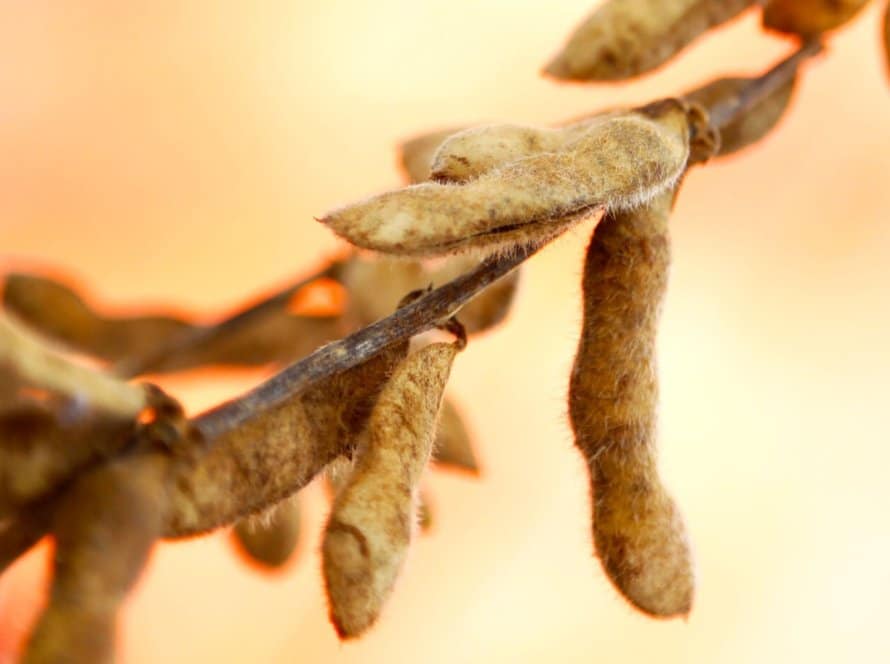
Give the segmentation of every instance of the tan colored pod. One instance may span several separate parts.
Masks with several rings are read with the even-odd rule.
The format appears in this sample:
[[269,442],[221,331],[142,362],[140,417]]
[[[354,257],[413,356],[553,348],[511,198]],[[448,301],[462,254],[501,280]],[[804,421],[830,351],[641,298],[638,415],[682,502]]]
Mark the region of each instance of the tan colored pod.
[[[788,83],[775,90],[738,119],[720,130],[720,147],[716,157],[727,156],[761,140],[774,129],[787,110],[793,94],[796,79],[791,79]],[[686,99],[707,108],[711,108],[722,102],[736,97],[744,88],[756,79],[737,77],[717,79],[684,95]]]
[[666,287],[669,259],[667,224],[673,193],[665,192],[644,208],[608,215],[597,228],[587,252],[583,282],[584,306],[583,330],[571,377],[568,409],[576,443],[589,466],[592,488],[594,546],[607,575],[622,594],[641,611],[658,616],[686,615],[690,610],[695,586],[690,548],[680,514],[657,474],[656,442],[657,387],[655,353],[657,319]]
[[356,638],[374,623],[391,591],[406,554],[415,521],[415,508],[420,477],[429,459],[442,396],[457,349],[456,344],[439,344],[428,346],[413,353],[398,367],[380,395],[358,449],[354,470],[337,496],[326,529],[322,547],[323,569],[332,622],[341,638]]
[[112,415],[126,418],[136,416],[147,404],[145,390],[137,385],[133,385],[102,372],[72,362],[39,336],[4,312],[0,310],[0,362],[5,372],[17,374],[22,385],[56,392],[88,406]]
[[549,237],[557,226],[600,209],[633,207],[672,185],[685,168],[689,152],[689,108],[675,99],[640,110],[616,115],[594,125],[561,152],[541,154],[511,162],[462,185],[426,183],[379,195],[360,203],[337,210],[321,220],[335,232],[359,247],[406,256],[440,255],[469,249],[496,250],[509,243],[534,241],[535,237]]
[[645,73],[665,63],[702,34],[715,27],[734,18],[756,2],[753,0],[608,0],[591,13],[576,29],[562,50],[545,68],[544,73],[559,79],[582,81],[589,80],[609,81],[625,79]]
[[273,507],[267,514],[251,517],[238,521],[232,532],[233,543],[248,561],[266,570],[280,569],[291,559],[300,539],[301,521],[299,502],[295,495]]
[[867,4],[869,0],[771,0],[763,9],[763,24],[766,28],[807,37],[816,35],[839,27],[850,20]]
[[115,627],[117,610],[142,570],[152,546],[159,534],[165,502],[165,490],[170,458],[161,453],[149,453],[120,458],[79,477],[58,503],[52,528],[56,543],[51,591],[48,605],[41,616],[29,641],[23,662],[27,664],[45,664],[49,662],[96,664],[113,661]]
[[417,183],[430,179],[430,168],[435,154],[441,144],[450,136],[465,129],[464,126],[437,130],[418,135],[404,141],[399,147],[399,165],[409,182]]

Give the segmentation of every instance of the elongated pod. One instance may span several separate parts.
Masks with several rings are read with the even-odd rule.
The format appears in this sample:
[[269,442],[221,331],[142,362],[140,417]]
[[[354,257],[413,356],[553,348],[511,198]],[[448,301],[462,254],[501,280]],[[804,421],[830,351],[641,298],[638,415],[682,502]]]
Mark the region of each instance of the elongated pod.
[[58,503],[52,527],[56,542],[52,586],[48,606],[42,614],[30,639],[24,660],[25,664],[45,664],[49,662],[96,664],[112,661],[117,610],[145,564],[150,548],[159,534],[165,502],[165,489],[169,457],[158,452],[120,458],[79,477]]
[[763,9],[763,26],[778,31],[809,37],[839,27],[854,17],[870,0],[771,0]]
[[608,81],[629,78],[649,71],[666,62],[703,33],[735,17],[753,4],[756,0],[609,0],[601,5],[578,26],[562,50],[545,68],[545,73],[559,79]]
[[397,369],[380,395],[357,453],[355,468],[336,498],[326,529],[322,549],[324,574],[332,621],[341,638],[357,637],[375,622],[393,586],[406,554],[413,529],[418,482],[429,459],[443,392],[457,348],[455,344],[440,344],[428,346],[410,355]]
[[502,165],[463,185],[425,183],[373,197],[363,202],[333,212],[321,220],[338,234],[359,247],[400,255],[441,255],[467,249],[497,249],[519,236],[526,242],[531,234],[549,235],[555,226],[594,210],[631,207],[670,187],[684,170],[689,154],[691,116],[701,112],[677,100],[667,100],[636,111],[618,114],[594,124],[564,150],[554,153],[542,153]]
[[667,222],[673,193],[666,191],[644,208],[608,215],[597,228],[587,252],[583,282],[584,308],[583,330],[571,377],[569,397],[569,411],[576,444],[587,462],[592,483],[593,532],[596,551],[609,578],[624,596],[640,610],[658,616],[686,615],[691,609],[694,581],[690,549],[679,511],[658,477],[655,444],[657,393],[655,346],[657,318],[666,286],[669,261]]

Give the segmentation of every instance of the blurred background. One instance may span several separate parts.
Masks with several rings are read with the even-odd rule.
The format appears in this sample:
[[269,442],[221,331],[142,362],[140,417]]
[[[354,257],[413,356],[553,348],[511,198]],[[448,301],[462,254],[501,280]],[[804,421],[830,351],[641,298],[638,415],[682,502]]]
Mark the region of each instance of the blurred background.
[[[587,480],[567,427],[565,393],[580,320],[578,282],[589,225],[577,230],[528,264],[516,308],[504,327],[474,342],[456,363],[450,389],[472,425],[485,473],[479,481],[446,472],[431,476],[436,527],[417,542],[382,620],[362,641],[340,645],[327,621],[316,550],[327,507],[320,486],[306,488],[304,540],[298,559],[281,575],[258,574],[234,556],[225,533],[159,546],[121,618],[120,659],[125,664],[195,662],[590,662],[878,662],[890,659],[890,482],[890,419],[887,414],[890,376],[890,96],[878,43],[879,6],[874,2],[807,71],[789,115],[771,138],[733,158],[695,171],[686,181],[673,225],[675,263],[659,341],[662,387],[661,460],[664,476],[682,507],[696,548],[699,581],[694,610],[687,621],[653,621],[634,612],[616,595],[591,555]],[[394,150],[400,139],[436,127],[486,121],[549,123],[607,106],[649,101],[723,74],[757,72],[788,51],[791,43],[761,34],[753,14],[698,42],[668,69],[624,86],[567,86],[545,81],[537,73],[591,6],[588,1],[450,0],[179,2],[7,0],[0,7],[0,269],[51,270],[82,286],[111,312],[159,305],[210,317],[312,268],[342,247],[312,217],[364,195],[400,185]],[[45,543],[0,579],[0,662],[12,662],[43,598],[48,548]],[[204,372],[164,379],[194,412],[241,391],[263,377],[255,372]]]

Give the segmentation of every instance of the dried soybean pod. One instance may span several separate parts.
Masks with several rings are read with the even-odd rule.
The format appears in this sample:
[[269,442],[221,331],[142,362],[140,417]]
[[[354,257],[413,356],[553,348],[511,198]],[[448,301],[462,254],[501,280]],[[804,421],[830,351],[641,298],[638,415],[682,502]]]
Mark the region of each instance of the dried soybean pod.
[[70,349],[112,361],[131,355],[146,352],[190,328],[190,324],[180,319],[166,316],[143,316],[117,319],[100,316],[84,302],[83,298],[66,285],[41,276],[24,274],[9,274],[6,279],[4,289],[4,305],[32,328],[64,344]]
[[688,614],[692,605],[694,579],[690,549],[679,511],[658,477],[655,449],[657,392],[655,345],[657,319],[666,286],[669,261],[667,222],[672,201],[672,192],[665,192],[645,208],[608,215],[598,226],[588,249],[583,279],[584,310],[583,329],[571,377],[569,396],[569,411],[576,444],[588,464],[592,486],[593,532],[596,551],[610,580],[631,603],[644,612],[665,617]]
[[470,437],[459,411],[451,400],[446,397],[443,401],[433,452],[433,463],[438,466],[446,466],[455,468],[475,475],[479,474],[479,466],[474,454]]
[[147,453],[118,459],[81,476],[58,502],[52,528],[56,542],[52,586],[48,604],[30,638],[24,660],[25,664],[44,664],[48,662],[85,663],[93,664],[113,661],[114,635],[117,609],[142,570],[152,546],[160,531],[164,506],[164,492],[170,457],[160,453]]
[[468,181],[507,163],[542,153],[559,151],[577,139],[593,125],[620,113],[614,109],[581,118],[556,127],[537,127],[505,124],[476,127],[452,135],[443,142],[435,154],[430,169],[430,178],[437,181],[458,183]]
[[276,505],[269,513],[240,520],[235,526],[232,533],[233,542],[249,561],[267,569],[281,568],[290,560],[299,542],[301,519],[298,498],[294,496]]
[[454,127],[425,133],[406,140],[399,146],[399,165],[409,182],[416,183],[428,180],[430,176],[430,168],[435,154],[441,144],[452,134],[462,131],[465,127]]
[[556,153],[545,153],[508,163],[463,185],[425,183],[380,195],[334,212],[322,219],[333,231],[359,247],[400,255],[440,255],[468,249],[495,250],[516,242],[549,236],[559,224],[572,223],[598,209],[631,207],[670,187],[684,170],[689,154],[689,107],[678,100],[667,100],[640,110],[616,115],[593,125],[565,149]]
[[332,621],[341,638],[356,638],[375,622],[394,584],[411,539],[418,482],[430,456],[437,416],[452,362],[457,352],[456,344],[433,344],[411,354],[396,370],[384,388],[369,420],[358,449],[355,469],[336,498],[325,532],[322,548],[324,574]]
[[[720,147],[716,157],[727,156],[762,139],[775,127],[788,108],[797,78],[792,78],[787,83],[768,95],[736,120],[720,130]],[[742,77],[717,79],[686,94],[685,98],[706,108],[710,108],[723,101],[734,97],[755,79]]]
[[869,0],[771,0],[763,9],[763,24],[766,28],[807,37],[813,36],[836,28],[850,20],[867,4]]
[[[287,402],[248,421],[243,425],[208,441],[208,448],[190,462],[177,463],[174,467],[169,491],[170,499],[164,526],[164,537],[182,537],[209,531],[249,515],[258,513],[291,495],[306,484],[331,461],[351,447],[357,435],[363,428],[380,391],[395,367],[407,352],[408,342],[399,342],[385,349],[369,360],[347,371],[326,378]],[[201,415],[192,422],[200,431],[202,419]]]
[[755,0],[608,0],[587,17],[576,29],[562,50],[546,67],[544,73],[559,79],[582,81],[589,80],[609,81],[626,79],[649,71],[666,62],[703,33],[737,16],[757,1]]
[[17,374],[21,383],[27,386],[60,393],[83,404],[109,414],[125,418],[136,416],[146,405],[146,395],[143,388],[127,383],[108,374],[73,363],[38,336],[4,312],[0,310],[0,365],[5,367],[4,371]]

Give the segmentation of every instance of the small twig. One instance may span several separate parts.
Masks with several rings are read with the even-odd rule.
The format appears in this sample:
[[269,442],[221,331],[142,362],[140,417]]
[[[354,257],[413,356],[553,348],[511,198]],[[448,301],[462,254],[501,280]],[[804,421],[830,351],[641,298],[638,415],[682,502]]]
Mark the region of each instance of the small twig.
[[313,282],[336,274],[339,264],[335,262],[321,270],[298,281],[278,291],[212,326],[189,330],[143,356],[128,358],[117,363],[112,370],[114,374],[123,377],[132,377],[147,373],[159,367],[171,357],[186,354],[196,348],[226,337],[243,328],[257,322],[281,309],[295,294]]

